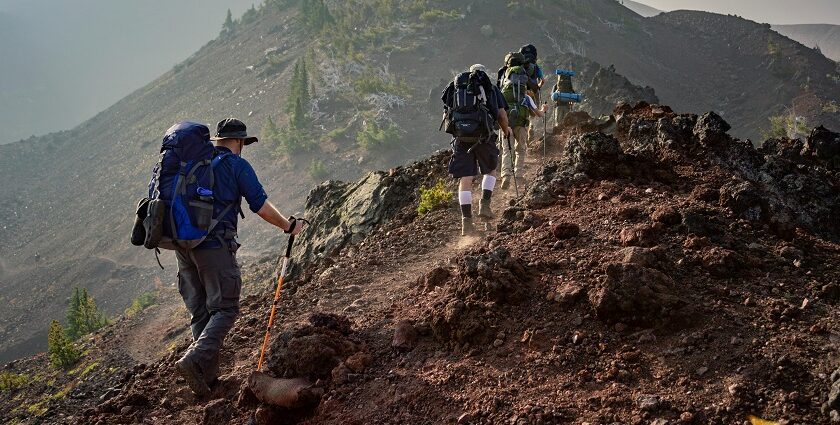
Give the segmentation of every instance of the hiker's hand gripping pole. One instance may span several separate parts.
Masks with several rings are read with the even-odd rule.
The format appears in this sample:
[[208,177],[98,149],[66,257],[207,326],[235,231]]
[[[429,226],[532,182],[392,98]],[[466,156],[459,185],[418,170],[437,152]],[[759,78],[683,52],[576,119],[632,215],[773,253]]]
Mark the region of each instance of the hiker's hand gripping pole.
[[[290,233],[286,249],[285,254],[282,258],[281,270],[278,279],[270,314],[258,363],[257,371],[261,371],[270,338],[270,334],[279,301],[291,254],[293,244],[296,236]],[[308,220],[301,218],[290,217],[290,230],[294,228],[295,221],[300,221],[307,225],[311,225]]]
[[511,169],[511,173],[513,177],[516,198],[519,198],[518,185],[515,170],[515,165],[513,157],[514,152],[513,151],[511,141],[511,136],[508,134],[506,138],[508,149],[508,155],[510,162]]

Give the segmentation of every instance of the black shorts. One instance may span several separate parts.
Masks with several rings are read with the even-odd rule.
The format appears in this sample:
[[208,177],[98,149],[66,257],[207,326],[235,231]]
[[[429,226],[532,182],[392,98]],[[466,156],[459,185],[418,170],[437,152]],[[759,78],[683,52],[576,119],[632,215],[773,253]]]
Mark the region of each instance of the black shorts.
[[491,137],[482,143],[474,142],[464,142],[457,139],[452,142],[453,150],[453,155],[450,161],[448,169],[449,173],[456,178],[469,177],[476,176],[480,174],[488,174],[498,168],[499,152],[495,137]]

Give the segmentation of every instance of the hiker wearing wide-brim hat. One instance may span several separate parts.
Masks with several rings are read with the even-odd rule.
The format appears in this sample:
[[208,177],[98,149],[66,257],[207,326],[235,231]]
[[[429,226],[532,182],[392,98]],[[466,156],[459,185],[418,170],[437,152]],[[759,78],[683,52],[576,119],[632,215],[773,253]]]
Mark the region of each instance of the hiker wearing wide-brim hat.
[[224,339],[234,324],[239,312],[239,302],[241,287],[241,273],[236,258],[236,252],[240,245],[237,240],[238,219],[244,215],[240,206],[243,198],[247,201],[250,210],[267,222],[292,235],[298,234],[304,228],[304,221],[284,217],[270,201],[250,163],[241,156],[243,147],[258,142],[257,138],[248,135],[245,123],[235,118],[227,118],[218,123],[216,133],[210,139],[215,141],[215,156],[212,161],[214,180],[212,190],[204,189],[199,194],[213,203],[213,219],[219,221],[211,235],[193,249],[175,248],[178,264],[178,289],[191,316],[191,326],[193,341],[182,358],[176,362],[176,369],[195,393],[201,397],[209,395],[211,387],[219,375],[219,355]]
[[209,139],[216,141],[227,139],[242,139],[245,145],[249,145],[258,142],[258,137],[247,136],[247,127],[243,122],[235,118],[227,118],[218,123],[215,135]]

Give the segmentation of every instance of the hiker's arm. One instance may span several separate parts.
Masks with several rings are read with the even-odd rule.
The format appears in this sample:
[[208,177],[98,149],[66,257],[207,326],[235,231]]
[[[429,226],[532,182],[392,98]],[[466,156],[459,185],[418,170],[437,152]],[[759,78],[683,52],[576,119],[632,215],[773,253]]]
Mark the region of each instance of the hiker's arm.
[[507,112],[503,109],[498,109],[497,120],[501,129],[506,136],[510,136],[511,130],[509,127],[509,124]]
[[[260,217],[267,222],[283,230],[288,232],[291,225],[290,221],[280,213],[274,205],[270,201],[266,200],[262,207],[256,212]],[[296,235],[302,230],[303,226],[301,225],[296,225],[291,234]]]

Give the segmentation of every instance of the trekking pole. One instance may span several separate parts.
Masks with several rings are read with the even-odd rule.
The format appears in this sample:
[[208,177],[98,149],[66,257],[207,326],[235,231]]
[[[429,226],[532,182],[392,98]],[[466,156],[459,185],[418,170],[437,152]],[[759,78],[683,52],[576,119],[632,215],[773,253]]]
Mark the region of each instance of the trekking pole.
[[509,159],[511,164],[511,173],[513,176],[516,198],[519,198],[517,178],[516,178],[514,161],[513,156],[513,151],[511,141],[511,136],[506,136],[507,143],[509,155]]
[[[281,271],[279,276],[267,327],[257,367],[257,371],[260,372],[264,361],[265,354],[267,350],[270,337],[270,333],[274,320],[276,314],[277,306],[279,302],[283,284],[291,254],[292,247],[295,239],[295,235],[290,235],[288,241],[284,257],[282,259]],[[292,222],[299,220],[308,225],[310,224],[308,220],[304,219],[296,219],[293,217],[289,217]]]

